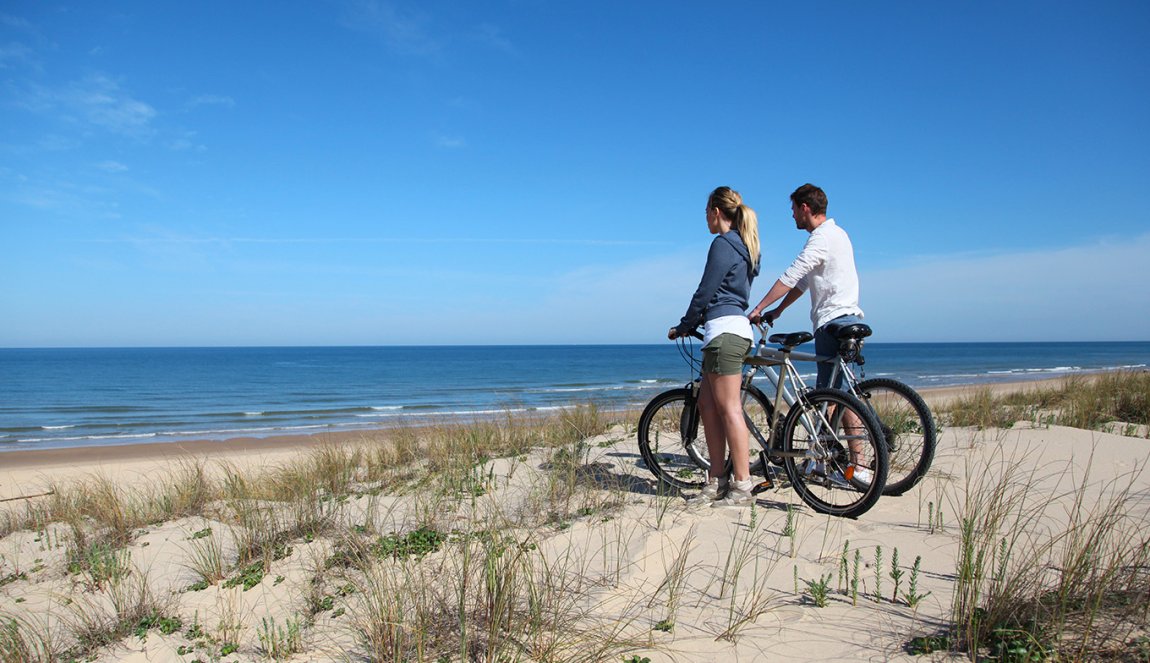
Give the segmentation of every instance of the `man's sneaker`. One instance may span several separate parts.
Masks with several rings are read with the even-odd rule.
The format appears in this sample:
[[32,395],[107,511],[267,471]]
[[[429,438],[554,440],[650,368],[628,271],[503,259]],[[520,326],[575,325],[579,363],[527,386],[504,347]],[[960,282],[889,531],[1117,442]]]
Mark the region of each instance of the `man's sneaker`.
[[833,486],[838,488],[854,490],[863,490],[870,485],[873,480],[873,473],[870,469],[851,464],[846,467],[845,475],[843,471],[836,470],[826,477],[829,483]]
[[735,481],[731,482],[730,487],[725,496],[712,502],[710,507],[717,508],[750,507],[756,500],[755,496],[752,491],[754,483],[749,479],[741,481]]
[[825,478],[829,486],[836,488],[854,490],[857,488],[849,482],[841,471],[836,470],[825,476]]
[[857,484],[870,485],[873,480],[873,471],[864,467],[854,466],[854,469],[851,481]]
[[716,477],[709,477],[708,481],[700,493],[688,499],[689,506],[701,506],[709,504],[716,500],[725,496],[728,491],[728,481],[725,479],[720,479]]

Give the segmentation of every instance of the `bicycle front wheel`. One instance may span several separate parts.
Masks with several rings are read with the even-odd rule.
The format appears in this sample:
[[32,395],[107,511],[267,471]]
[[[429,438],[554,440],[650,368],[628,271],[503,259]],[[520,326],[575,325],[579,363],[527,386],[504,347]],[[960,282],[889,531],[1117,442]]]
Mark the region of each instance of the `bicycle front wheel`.
[[814,389],[803,394],[784,420],[782,433],[785,471],[800,499],[816,511],[835,516],[856,518],[870,509],[880,497],[887,478],[889,460],[879,424],[872,413],[855,397],[846,392],[833,389]]
[[641,456],[645,465],[656,477],[663,487],[684,491],[700,491],[706,483],[710,464],[706,442],[700,422],[696,398],[688,387],[668,391],[658,395],[647,405],[640,417],[638,429],[638,442]]
[[883,491],[884,495],[895,496],[903,494],[915,486],[925,475],[932,463],[937,442],[937,433],[930,409],[920,395],[907,385],[895,380],[883,378],[874,378],[857,383],[854,394],[875,414],[880,423],[889,455],[890,465],[886,486]]

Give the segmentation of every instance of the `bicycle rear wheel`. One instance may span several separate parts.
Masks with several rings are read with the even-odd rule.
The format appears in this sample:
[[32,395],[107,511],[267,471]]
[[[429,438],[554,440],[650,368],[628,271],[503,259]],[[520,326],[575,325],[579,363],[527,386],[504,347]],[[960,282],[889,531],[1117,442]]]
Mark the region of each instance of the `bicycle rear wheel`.
[[[783,423],[783,437],[784,467],[793,487],[801,500],[818,512],[843,517],[856,518],[870,509],[880,497],[887,477],[889,460],[879,424],[872,413],[855,397],[843,391],[832,389],[814,389],[800,396],[800,402],[792,407]],[[870,477],[863,479],[863,470],[870,471]]]
[[706,442],[700,422],[696,400],[690,388],[679,388],[659,394],[646,406],[639,420],[638,433],[639,450],[646,468],[652,472],[663,487],[685,491],[699,491],[706,484],[710,462]]
[[902,495],[916,485],[925,475],[932,463],[937,442],[936,428],[929,408],[920,395],[907,385],[895,380],[883,378],[874,378],[857,383],[854,394],[874,413],[881,425],[890,460],[890,468],[883,494],[893,496]]

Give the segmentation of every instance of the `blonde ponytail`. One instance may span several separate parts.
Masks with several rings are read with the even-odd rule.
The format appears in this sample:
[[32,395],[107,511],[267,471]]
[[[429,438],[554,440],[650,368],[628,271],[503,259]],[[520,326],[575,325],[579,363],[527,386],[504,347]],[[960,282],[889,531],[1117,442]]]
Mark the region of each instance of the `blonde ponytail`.
[[752,267],[758,264],[760,256],[760,243],[758,229],[757,215],[753,209],[743,204],[741,195],[729,187],[723,186],[715,189],[708,198],[708,208],[717,207],[725,217],[731,221],[733,229],[739,234],[750,255]]
[[739,234],[750,255],[752,265],[757,265],[760,257],[760,243],[758,230],[757,215],[752,208],[740,203],[737,210],[733,225],[735,229]]

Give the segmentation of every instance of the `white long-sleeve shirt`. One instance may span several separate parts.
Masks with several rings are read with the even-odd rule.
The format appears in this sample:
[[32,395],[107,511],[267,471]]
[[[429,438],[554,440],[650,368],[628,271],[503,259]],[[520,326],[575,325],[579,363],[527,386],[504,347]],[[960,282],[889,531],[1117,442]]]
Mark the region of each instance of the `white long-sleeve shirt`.
[[811,297],[811,318],[814,330],[840,316],[850,314],[862,316],[864,312],[858,307],[859,284],[851,242],[847,233],[838,226],[832,218],[828,218],[812,231],[802,251],[779,279],[784,285],[809,292]]

